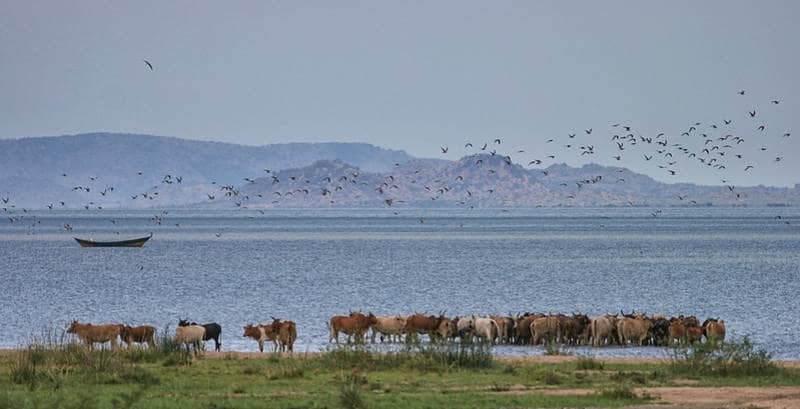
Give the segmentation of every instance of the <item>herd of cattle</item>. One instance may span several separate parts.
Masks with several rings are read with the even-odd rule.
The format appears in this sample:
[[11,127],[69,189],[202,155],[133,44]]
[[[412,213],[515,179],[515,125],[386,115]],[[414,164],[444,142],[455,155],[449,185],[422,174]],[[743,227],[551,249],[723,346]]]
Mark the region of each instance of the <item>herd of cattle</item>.
[[584,314],[562,315],[551,315],[527,313],[516,316],[470,316],[449,318],[442,314],[438,316],[418,314],[411,315],[379,316],[352,311],[348,316],[335,316],[330,319],[330,341],[339,342],[339,332],[344,333],[349,341],[363,342],[365,334],[371,330],[371,342],[375,342],[376,335],[383,341],[398,341],[404,336],[426,335],[431,339],[479,339],[485,342],[506,344],[535,345],[546,343],[599,346],[610,345],[639,345],[666,346],[678,343],[694,343],[704,340],[724,340],[726,331],[724,319],[708,318],[702,323],[694,316],[665,317],[660,315],[652,316],[633,312],[590,317]]
[[[589,317],[583,314],[563,315],[551,315],[527,313],[516,316],[469,316],[449,318],[442,313],[437,316],[423,314],[382,316],[352,312],[348,315],[334,316],[329,320],[330,342],[339,343],[339,333],[347,335],[347,342],[363,343],[367,334],[371,335],[371,342],[375,344],[377,336],[383,342],[400,342],[406,337],[428,336],[431,341],[445,339],[467,341],[478,340],[495,344],[537,345],[544,343],[601,346],[610,345],[667,346],[675,344],[690,344],[707,340],[723,341],[726,333],[725,320],[710,318],[701,323],[696,316],[665,317],[660,315],[650,316],[640,313],[618,314]],[[129,346],[133,343],[155,345],[155,327],[147,325],[133,327],[121,324],[92,324],[73,321],[66,332],[74,334],[91,348],[96,343],[110,343],[112,348],[117,348],[119,338]],[[273,343],[273,351],[292,352],[297,335],[296,323],[272,317],[270,324],[251,324],[244,326],[243,336],[255,340],[263,353],[266,340]],[[218,323],[199,324],[180,319],[173,340],[181,346],[197,351],[203,348],[203,341],[214,340],[216,352],[221,350],[221,327]]]

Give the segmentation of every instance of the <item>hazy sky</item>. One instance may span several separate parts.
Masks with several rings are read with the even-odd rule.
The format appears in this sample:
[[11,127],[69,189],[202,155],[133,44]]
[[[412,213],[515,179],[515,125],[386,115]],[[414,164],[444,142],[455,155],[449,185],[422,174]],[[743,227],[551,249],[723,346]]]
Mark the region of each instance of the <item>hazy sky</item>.
[[[800,181],[800,162],[792,155],[800,152],[800,77],[800,1],[574,2],[514,1],[274,2],[140,1],[120,2],[102,1],[11,1],[0,4],[0,138],[68,134],[95,131],[136,132],[258,145],[294,141],[362,141],[406,150],[415,155],[455,158],[466,152],[462,145],[503,138],[503,147],[521,162],[554,154],[556,162],[620,164],[667,181],[718,183],[723,176],[738,184],[792,185]],[[721,172],[681,158],[674,177],[641,157],[656,147],[629,147],[620,162],[613,159],[617,148],[609,139],[612,123],[630,124],[638,136],[666,132],[671,141],[701,146],[698,136],[682,140],[679,134],[695,122],[722,124],[723,119],[735,120],[729,132],[747,140],[736,148],[745,157]],[[594,144],[597,154],[584,156],[563,146],[569,133],[576,133],[575,145]],[[143,57],[154,63],[154,73],[145,68]],[[750,109],[758,109],[758,119],[748,118]],[[439,146],[450,146],[450,153],[442,156]],[[767,125],[764,133],[754,130],[761,123]],[[551,137],[564,142],[545,143]],[[756,165],[744,173],[744,164]]]

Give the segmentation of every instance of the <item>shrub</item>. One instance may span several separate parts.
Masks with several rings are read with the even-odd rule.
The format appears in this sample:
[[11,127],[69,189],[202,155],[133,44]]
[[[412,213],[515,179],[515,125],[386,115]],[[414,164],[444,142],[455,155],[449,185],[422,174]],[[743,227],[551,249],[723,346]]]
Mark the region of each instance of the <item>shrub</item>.
[[692,346],[680,346],[673,349],[671,368],[673,372],[688,375],[696,374],[726,376],[755,376],[774,375],[782,369],[771,361],[772,355],[765,350],[757,347],[747,336],[737,341],[697,343]]
[[594,357],[589,357],[583,356],[585,357],[579,357],[576,362],[576,366],[578,370],[604,370],[604,363],[593,358]]
[[365,405],[361,395],[361,386],[367,383],[367,379],[359,374],[354,370],[344,377],[340,386],[339,395],[339,401],[344,408],[351,409],[358,409],[365,408]]

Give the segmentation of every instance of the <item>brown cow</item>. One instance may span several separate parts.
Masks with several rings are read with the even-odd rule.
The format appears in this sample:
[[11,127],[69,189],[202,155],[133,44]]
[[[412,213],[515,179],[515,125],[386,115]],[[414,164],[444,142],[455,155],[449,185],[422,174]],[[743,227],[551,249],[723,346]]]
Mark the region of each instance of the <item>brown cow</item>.
[[279,343],[280,352],[293,352],[293,345],[297,337],[296,324],[292,321],[282,321],[279,319],[273,317],[273,322],[269,325],[270,329],[270,332],[277,334],[277,339]]
[[669,343],[672,344],[677,340],[678,343],[684,343],[686,340],[686,328],[683,323],[683,320],[679,318],[673,318],[670,320],[669,333]]
[[686,328],[686,337],[689,343],[698,342],[702,340],[703,332],[703,328],[699,326],[691,326]]
[[585,315],[581,314],[575,314],[571,317],[559,315],[558,317],[561,328],[561,342],[568,344],[572,344],[576,345],[585,342],[588,337],[588,329],[590,322],[589,318]]
[[348,335],[348,344],[350,341],[350,337],[354,336],[356,342],[363,342],[363,337],[369,328],[377,322],[376,317],[371,313],[365,315],[355,311],[348,316],[335,316],[330,319],[329,325],[330,333],[329,342],[334,340],[339,344],[338,335],[340,331]]
[[514,336],[516,343],[521,344],[526,344],[531,343],[532,339],[531,324],[536,319],[544,316],[541,314],[529,314],[525,313],[527,314],[516,319],[515,327]]
[[244,332],[242,337],[248,337],[253,339],[257,342],[260,352],[264,352],[264,341],[272,341],[273,345],[273,351],[276,351],[278,346],[276,340],[277,334],[272,333],[271,331],[268,333],[266,328],[270,328],[269,326],[261,325],[255,325],[249,324],[243,327]]
[[705,336],[707,341],[713,342],[718,341],[724,341],[726,332],[725,321],[717,319],[709,318],[702,324],[703,332]]
[[534,319],[530,325],[530,330],[533,335],[532,344],[538,345],[540,340],[546,337],[548,342],[557,341],[561,338],[561,330],[559,317],[555,316],[549,316]]
[[132,327],[128,325],[120,325],[120,338],[130,347],[132,343],[147,343],[151,348],[155,346],[155,327],[147,325]]
[[82,324],[75,320],[74,320],[67,329],[67,333],[76,334],[91,350],[94,343],[101,343],[110,342],[112,350],[117,348],[117,339],[120,334],[120,325],[116,324],[106,324],[94,325],[90,323]]
[[407,316],[404,332],[408,334],[427,334],[431,339],[435,339],[438,335],[438,331],[439,327],[443,321],[448,320],[442,313],[437,317],[432,315],[428,316],[417,313],[408,317]]

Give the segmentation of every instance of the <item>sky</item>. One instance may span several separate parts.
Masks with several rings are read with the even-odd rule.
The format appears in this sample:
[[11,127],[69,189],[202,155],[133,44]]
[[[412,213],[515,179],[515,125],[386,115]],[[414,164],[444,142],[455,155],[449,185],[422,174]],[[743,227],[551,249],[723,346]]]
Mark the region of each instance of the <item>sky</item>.
[[[788,186],[800,183],[800,161],[791,155],[800,152],[800,40],[800,2],[792,1],[403,1],[246,1],[224,2],[200,1],[32,1],[0,3],[0,139],[102,131],[142,133],[255,145],[289,142],[367,142],[424,157],[456,158],[473,152],[463,146],[502,138],[501,149],[523,165],[536,158],[549,163],[622,165],[667,182],[758,184]],[[720,171],[686,158],[677,158],[673,176],[642,157],[655,147],[630,146],[622,153],[610,139],[616,123],[632,126],[632,134],[652,137],[663,131],[670,142],[702,149],[697,132],[685,139],[679,135],[696,122],[721,125],[724,118],[734,121],[725,131],[747,140],[734,148],[745,157]],[[595,146],[592,156],[563,145],[567,144]],[[156,69],[151,72],[141,60],[148,59]],[[748,118],[754,108],[758,118]]]

